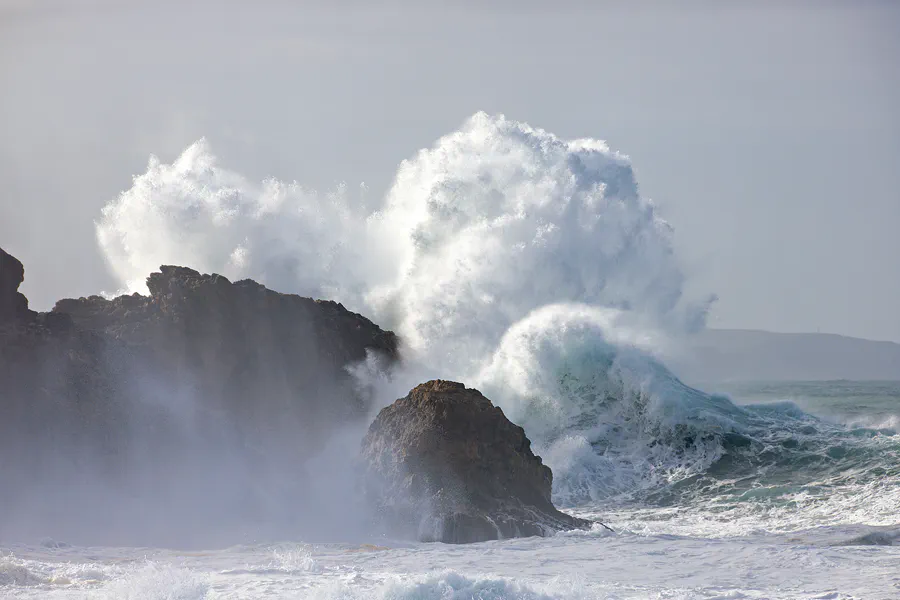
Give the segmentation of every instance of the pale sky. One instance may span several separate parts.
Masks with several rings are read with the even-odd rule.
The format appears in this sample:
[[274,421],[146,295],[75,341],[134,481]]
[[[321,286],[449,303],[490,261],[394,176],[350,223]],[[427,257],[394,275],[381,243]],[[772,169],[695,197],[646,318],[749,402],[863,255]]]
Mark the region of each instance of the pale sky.
[[900,2],[671,3],[533,2],[454,3],[422,2],[131,2],[127,1],[37,2],[0,0],[0,245],[23,260],[28,276],[23,289],[37,309],[47,309],[60,297],[86,295],[116,288],[95,243],[93,222],[102,207],[145,169],[150,153],[170,162],[190,143],[205,135],[225,166],[255,179],[273,176],[320,189],[366,181],[374,195],[386,190],[399,162],[454,129],[476,110],[500,113],[566,137],[598,137],[632,158],[643,194],[655,200],[670,223],[693,290],[718,294],[711,326],[793,331],[821,331],[900,342]]

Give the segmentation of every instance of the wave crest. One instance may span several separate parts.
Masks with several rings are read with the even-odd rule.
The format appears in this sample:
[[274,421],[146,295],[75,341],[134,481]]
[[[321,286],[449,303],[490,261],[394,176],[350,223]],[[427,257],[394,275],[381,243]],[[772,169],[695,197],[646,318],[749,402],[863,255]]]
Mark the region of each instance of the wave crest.
[[161,264],[183,264],[235,278],[251,277],[283,291],[334,298],[398,330],[409,347],[442,368],[469,371],[490,354],[507,328],[536,308],[561,301],[622,308],[652,320],[684,327],[701,326],[711,299],[689,302],[683,299],[684,276],[673,252],[670,227],[658,216],[652,202],[640,196],[630,162],[598,140],[566,140],[504,117],[477,113],[459,129],[401,164],[391,189],[380,204],[349,193],[345,185],[323,196],[294,183],[270,179],[257,184],[219,165],[205,139],[192,144],[169,166],[152,157],[145,173],[136,177],[132,186],[104,208],[96,233],[107,261],[124,290],[145,291],[143,278]]
[[480,375],[481,386],[535,441],[537,449],[553,469],[555,500],[569,506],[670,483],[704,471],[724,453],[723,434],[740,430],[739,409],[722,397],[710,396],[684,385],[650,355],[649,350],[657,343],[655,336],[628,326],[629,313],[581,305],[557,305],[541,308],[510,328],[488,366]]

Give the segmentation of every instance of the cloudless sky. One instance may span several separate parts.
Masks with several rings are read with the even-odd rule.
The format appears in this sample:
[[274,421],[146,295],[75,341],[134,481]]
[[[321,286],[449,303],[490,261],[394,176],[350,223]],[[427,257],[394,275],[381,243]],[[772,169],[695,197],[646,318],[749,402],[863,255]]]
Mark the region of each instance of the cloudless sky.
[[192,141],[205,135],[224,166],[256,179],[272,175],[324,190],[339,182],[366,182],[379,195],[387,188],[399,162],[449,132],[477,110],[500,113],[566,137],[599,137],[632,158],[644,194],[655,200],[676,231],[676,245],[695,291],[718,293],[712,326],[825,332],[900,342],[900,2],[691,2],[664,4],[609,2],[327,2],[99,1],[67,2],[0,0],[0,245],[26,262],[27,278],[23,288],[35,308],[47,309],[59,298],[116,289],[95,243],[93,224],[102,206],[145,170],[150,153],[170,162]]

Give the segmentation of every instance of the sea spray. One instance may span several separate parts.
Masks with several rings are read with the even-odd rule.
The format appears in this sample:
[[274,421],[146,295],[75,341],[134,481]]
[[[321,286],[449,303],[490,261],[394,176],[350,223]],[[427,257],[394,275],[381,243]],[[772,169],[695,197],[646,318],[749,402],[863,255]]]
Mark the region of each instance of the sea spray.
[[[790,471],[792,460],[809,461],[837,443],[865,448],[889,437],[845,439],[844,430],[805,423],[809,415],[739,408],[722,396],[710,395],[684,385],[654,357],[661,345],[703,325],[713,297],[686,298],[686,278],[673,249],[671,228],[659,217],[653,203],[641,196],[629,159],[596,140],[568,140],[504,117],[477,113],[456,130],[401,164],[390,189],[381,202],[357,196],[344,186],[323,195],[294,182],[253,182],[219,164],[206,140],[195,142],[170,166],[154,158],[130,188],[105,207],[97,226],[98,241],[122,288],[141,291],[146,273],[163,263],[187,264],[234,278],[252,277],[282,291],[333,298],[399,332],[403,343],[404,364],[388,377],[362,364],[353,369],[377,410],[421,381],[439,377],[476,385],[525,428],[555,473],[554,499],[570,506],[617,501],[674,502],[727,487],[737,495],[771,471]],[[820,474],[830,477],[828,470],[853,463],[826,455]],[[822,432],[805,450],[806,426]]]
[[710,299],[683,299],[684,276],[674,254],[669,226],[659,218],[652,203],[640,195],[629,161],[598,140],[565,140],[522,123],[478,113],[453,133],[401,164],[392,187],[380,204],[353,198],[344,186],[322,195],[294,183],[269,180],[257,184],[219,165],[206,140],[195,142],[170,166],[152,157],[146,172],[134,178],[134,184],[106,206],[97,225],[97,237],[108,263],[124,289],[143,291],[145,275],[162,264],[188,264],[204,272],[218,272],[232,278],[252,277],[278,290],[336,299],[356,310],[364,310],[403,335],[408,347],[433,352],[433,362],[465,346],[476,362],[490,353],[508,327],[535,309],[551,303],[576,302],[626,309],[650,321],[690,328],[702,325]]

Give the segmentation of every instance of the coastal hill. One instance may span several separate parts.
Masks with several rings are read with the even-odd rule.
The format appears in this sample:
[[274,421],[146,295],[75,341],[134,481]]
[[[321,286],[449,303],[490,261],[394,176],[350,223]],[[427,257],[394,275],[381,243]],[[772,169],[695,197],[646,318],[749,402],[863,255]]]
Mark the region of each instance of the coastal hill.
[[824,333],[779,333],[755,330],[721,329],[708,329],[691,338],[686,346],[664,358],[668,366],[688,383],[807,380],[900,380],[900,344],[884,341],[876,341]]

